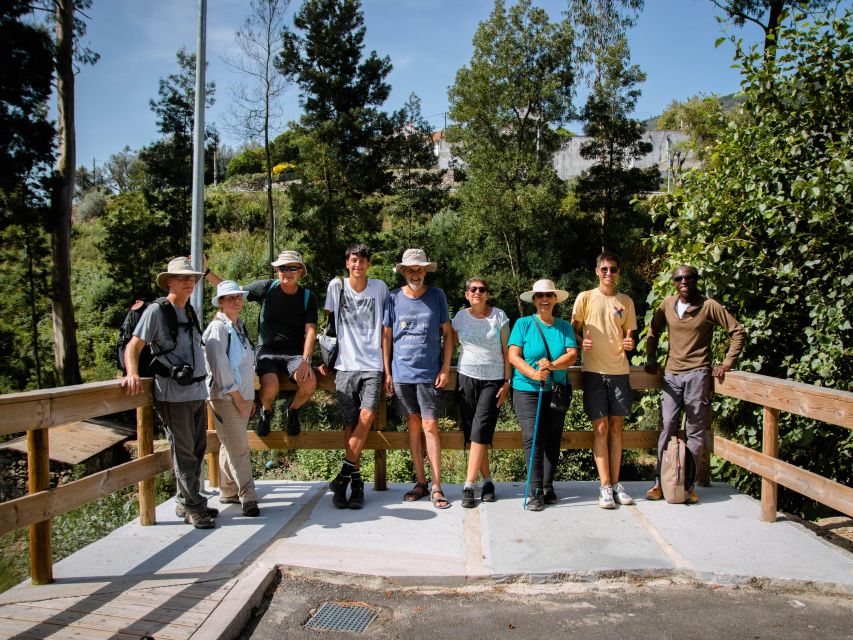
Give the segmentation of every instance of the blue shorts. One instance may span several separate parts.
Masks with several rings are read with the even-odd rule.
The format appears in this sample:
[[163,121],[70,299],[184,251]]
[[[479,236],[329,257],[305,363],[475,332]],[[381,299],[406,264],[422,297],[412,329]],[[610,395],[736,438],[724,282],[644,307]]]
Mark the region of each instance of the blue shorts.
[[420,415],[422,419],[429,420],[437,419],[444,414],[444,400],[442,391],[435,387],[434,383],[400,383],[394,382],[394,391],[398,410],[402,415],[416,414]]

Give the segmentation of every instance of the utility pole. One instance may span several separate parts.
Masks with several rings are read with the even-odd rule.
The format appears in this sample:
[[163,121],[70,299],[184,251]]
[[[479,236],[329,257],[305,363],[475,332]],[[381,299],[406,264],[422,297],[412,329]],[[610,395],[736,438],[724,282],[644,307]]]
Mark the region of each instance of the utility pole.
[[[207,0],[199,0],[199,16],[196,61],[196,74],[193,143],[192,219],[191,244],[192,264],[195,271],[203,271],[204,185],[204,146],[205,122],[204,117],[205,97],[206,35],[206,8]],[[203,277],[192,292],[191,303],[199,317],[203,317]]]

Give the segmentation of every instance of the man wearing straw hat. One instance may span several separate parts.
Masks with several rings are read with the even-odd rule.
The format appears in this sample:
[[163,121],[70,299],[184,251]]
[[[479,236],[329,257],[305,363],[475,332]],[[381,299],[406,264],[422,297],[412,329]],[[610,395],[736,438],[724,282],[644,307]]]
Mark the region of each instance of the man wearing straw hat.
[[[296,384],[297,390],[285,417],[286,431],[289,436],[297,436],[301,431],[299,412],[311,398],[316,388],[316,378],[311,364],[316,334],[318,307],[316,296],[299,285],[299,280],[308,273],[300,252],[293,250],[283,250],[272,264],[276,271],[277,279],[258,280],[243,287],[248,293],[247,301],[259,302],[261,306],[259,318],[259,337],[256,370],[261,386],[259,393],[261,404],[255,433],[262,437],[268,436],[274,409],[274,402],[280,390],[280,374],[286,375]],[[210,282],[216,286],[223,280],[220,276],[210,272]]]
[[[416,486],[403,497],[405,501],[416,501],[428,495],[435,508],[446,510],[450,505],[441,488],[441,445],[438,420],[444,409],[441,389],[447,385],[453,347],[452,332],[446,296],[441,289],[429,287],[425,284],[426,273],[436,271],[437,264],[428,260],[423,249],[407,249],[395,270],[406,279],[406,284],[390,293],[388,306],[384,318],[383,349],[386,391],[396,396],[398,408],[406,417],[413,463],[416,475]],[[431,470],[431,486],[426,484],[421,437],[422,429],[425,436],[427,452]]]
[[202,333],[189,299],[196,284],[204,274],[193,270],[189,258],[179,257],[169,262],[167,270],[157,276],[157,285],[169,293],[148,306],[143,313],[124,352],[127,375],[121,382],[128,394],[135,395],[142,391],[139,373],[139,357],[144,345],[151,344],[155,407],[166,426],[166,431],[170,445],[177,488],[176,514],[197,529],[213,529],[218,510],[207,507],[207,500],[200,492],[200,472],[206,449],[207,414],[206,409],[207,389],[204,382],[207,372],[201,339]]

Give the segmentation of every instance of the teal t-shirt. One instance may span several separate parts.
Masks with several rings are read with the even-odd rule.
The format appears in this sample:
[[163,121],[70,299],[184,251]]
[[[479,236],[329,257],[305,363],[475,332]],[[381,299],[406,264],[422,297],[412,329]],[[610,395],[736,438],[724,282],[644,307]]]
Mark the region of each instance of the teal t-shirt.
[[[521,347],[524,360],[534,368],[538,369],[536,364],[540,359],[548,357],[541,335],[535,323],[539,324],[546,338],[552,361],[557,359],[565,353],[567,348],[576,348],[577,346],[571,324],[565,320],[556,317],[550,327],[540,321],[534,316],[527,316],[519,319],[513,328],[507,345]],[[512,387],[517,390],[535,392],[539,390],[540,383],[525,376],[515,368],[512,381]],[[552,372],[551,379],[563,384],[567,384],[567,374],[565,370]],[[550,378],[545,386],[545,390],[551,390]]]

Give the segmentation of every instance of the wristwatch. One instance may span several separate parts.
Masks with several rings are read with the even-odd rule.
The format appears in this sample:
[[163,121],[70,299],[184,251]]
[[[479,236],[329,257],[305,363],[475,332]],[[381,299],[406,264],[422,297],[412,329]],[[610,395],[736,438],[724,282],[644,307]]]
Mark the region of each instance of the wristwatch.
[[302,362],[310,365],[311,363],[311,358],[309,357],[303,356],[302,358]]

